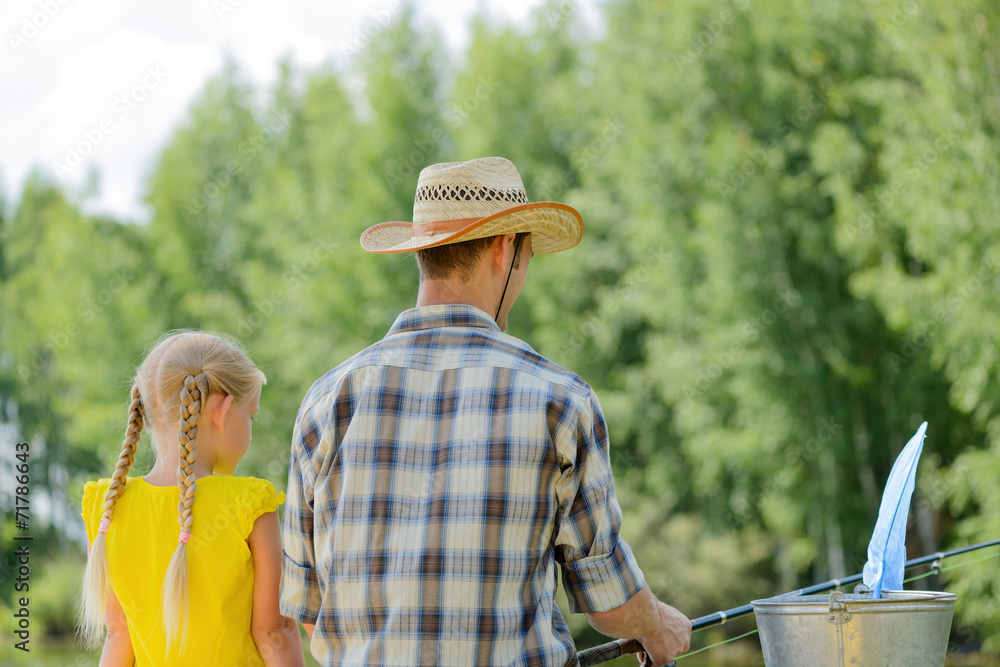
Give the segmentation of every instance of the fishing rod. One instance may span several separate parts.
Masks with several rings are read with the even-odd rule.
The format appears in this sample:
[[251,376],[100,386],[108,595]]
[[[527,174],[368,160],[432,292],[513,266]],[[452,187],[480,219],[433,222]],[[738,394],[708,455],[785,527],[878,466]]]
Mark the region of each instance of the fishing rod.
[[[579,667],[588,667],[626,655],[644,651],[637,639],[621,639],[578,652]],[[730,619],[746,615],[754,611],[751,603],[727,610],[719,611],[692,620],[692,632],[709,627],[722,624]],[[1000,545],[1000,538],[975,545],[929,555],[909,560],[904,563],[904,569],[938,561],[950,557],[993,546]],[[864,574],[857,574],[844,578],[834,579],[807,587],[782,594],[775,597],[788,597],[813,594],[861,581]],[[674,665],[672,661],[667,667]]]

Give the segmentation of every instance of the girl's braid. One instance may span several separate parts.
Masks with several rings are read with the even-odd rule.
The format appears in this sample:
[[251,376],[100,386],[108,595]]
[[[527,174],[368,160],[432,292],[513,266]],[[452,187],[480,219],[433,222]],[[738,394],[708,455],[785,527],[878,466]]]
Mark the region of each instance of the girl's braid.
[[124,444],[106,496],[100,526],[90,548],[81,593],[80,618],[80,633],[87,646],[96,647],[104,636],[105,610],[110,590],[106,533],[113,515],[116,503],[126,489],[126,476],[134,460],[144,421],[144,410],[137,379],[132,388],[128,422]]
[[178,435],[179,448],[178,483],[180,498],[178,508],[178,517],[180,529],[179,541],[167,569],[161,591],[162,599],[161,605],[162,625],[166,638],[167,655],[173,650],[175,643],[179,638],[181,648],[185,645],[188,630],[189,588],[188,581],[187,540],[190,535],[193,523],[193,505],[196,488],[195,467],[197,456],[198,423],[204,403],[209,396],[209,379],[205,371],[195,375],[189,373],[185,376],[180,393],[180,415]]
[[197,443],[198,423],[203,403],[207,399],[209,391],[208,376],[203,372],[195,376],[189,374],[185,379],[181,391],[180,427],[178,432],[179,448],[178,486],[180,491],[180,500],[178,509],[180,529],[181,533],[190,533],[193,522],[192,508],[197,485],[195,479],[195,465],[197,457]]
[[111,520],[117,500],[125,492],[126,478],[127,474],[134,461],[144,421],[144,411],[137,381],[133,386],[131,392],[131,401],[129,409],[129,417],[123,447],[105,499],[102,519]]

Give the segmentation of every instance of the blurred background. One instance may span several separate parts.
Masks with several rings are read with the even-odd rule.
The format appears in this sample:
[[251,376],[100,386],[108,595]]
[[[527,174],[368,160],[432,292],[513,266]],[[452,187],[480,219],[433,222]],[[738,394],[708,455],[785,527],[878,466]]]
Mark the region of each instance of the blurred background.
[[[11,621],[4,621],[0,663],[40,665],[96,665],[73,641],[74,608],[87,544],[78,509],[84,481],[111,475],[123,437],[130,376],[149,345],[166,330],[193,326],[232,334],[242,341],[268,376],[251,448],[239,471],[285,486],[292,425],[299,401],[315,377],[382,337],[398,313],[415,303],[417,271],[411,256],[369,256],[358,245],[359,233],[375,222],[410,219],[417,174],[425,164],[501,154],[519,166],[530,200],[563,200],[582,211],[587,232],[577,249],[531,262],[531,277],[512,314],[511,332],[593,384],[607,414],[625,532],[654,591],[692,617],[861,570],[890,464],[922,421],[930,422],[907,531],[909,557],[1000,538],[1000,7],[994,0],[611,0],[532,0],[519,3],[370,2],[347,5],[226,0],[145,8],[112,1],[67,5],[54,0],[4,6],[0,141],[0,426],[3,515],[0,616],[10,620],[14,602],[14,443],[31,444],[31,655],[12,650]],[[959,596],[948,665],[1000,664],[1000,572],[995,559],[914,582],[916,588],[950,590]],[[690,657],[686,665],[763,664],[754,636]],[[698,648],[754,629],[748,618],[694,636]],[[607,641],[571,617],[580,648]],[[142,475],[154,461],[145,437],[133,473]]]

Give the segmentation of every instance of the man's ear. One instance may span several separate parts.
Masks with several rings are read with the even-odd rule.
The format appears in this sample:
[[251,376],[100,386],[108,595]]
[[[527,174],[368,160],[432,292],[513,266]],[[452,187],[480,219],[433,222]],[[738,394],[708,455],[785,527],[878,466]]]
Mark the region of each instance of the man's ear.
[[205,409],[213,426],[220,431],[225,423],[225,419],[234,401],[234,397],[228,394],[224,396],[217,394],[210,394],[206,402]]
[[514,250],[514,245],[513,243],[516,238],[516,234],[512,233],[499,236],[494,240],[492,248],[493,254],[493,264],[495,269],[500,272],[506,274],[510,264]]

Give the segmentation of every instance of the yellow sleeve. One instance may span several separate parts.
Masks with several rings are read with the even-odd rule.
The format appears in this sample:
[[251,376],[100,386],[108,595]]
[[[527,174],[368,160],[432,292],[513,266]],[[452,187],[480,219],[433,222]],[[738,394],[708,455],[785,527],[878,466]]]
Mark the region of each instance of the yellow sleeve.
[[245,492],[246,521],[244,532],[244,538],[248,537],[253,528],[255,522],[261,515],[277,510],[278,506],[285,502],[285,494],[277,491],[272,483],[266,480],[255,478],[247,478],[248,486]]
[[97,481],[92,481],[85,484],[81,505],[82,509],[81,515],[85,525],[89,541],[92,542],[96,536],[103,509],[103,499],[110,484],[110,480],[104,479]]

